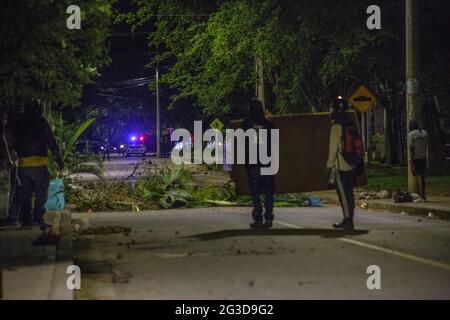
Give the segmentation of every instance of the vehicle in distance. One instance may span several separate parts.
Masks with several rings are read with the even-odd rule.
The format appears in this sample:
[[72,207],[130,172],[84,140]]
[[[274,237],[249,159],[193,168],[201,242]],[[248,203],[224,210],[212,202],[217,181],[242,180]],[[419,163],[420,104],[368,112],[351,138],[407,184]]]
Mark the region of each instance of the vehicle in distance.
[[124,148],[125,150],[125,156],[135,155],[137,154],[145,157],[146,153],[145,139],[144,135],[137,135],[133,134],[132,136],[131,134]]

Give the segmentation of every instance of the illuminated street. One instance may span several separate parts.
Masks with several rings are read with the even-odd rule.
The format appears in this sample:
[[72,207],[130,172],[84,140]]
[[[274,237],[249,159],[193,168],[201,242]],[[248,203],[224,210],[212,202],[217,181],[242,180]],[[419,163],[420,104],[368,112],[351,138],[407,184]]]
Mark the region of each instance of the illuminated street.
[[[77,298],[84,299],[334,299],[450,299],[450,256],[449,243],[450,222],[436,221],[383,213],[361,211],[356,218],[357,229],[353,235],[343,235],[341,231],[332,230],[330,226],[339,216],[339,210],[335,207],[320,208],[280,208],[275,211],[276,221],[274,229],[267,231],[248,230],[249,217],[247,208],[213,208],[124,213],[73,214],[74,224],[81,223],[83,227],[118,226],[133,228],[129,233],[84,235],[74,243],[74,259],[82,268],[82,290],[77,293]],[[381,290],[368,290],[366,268],[371,265],[378,265],[381,269]]]
[[[105,319],[107,309],[125,320],[141,306],[150,320],[233,319],[291,319],[293,313],[302,319],[301,300],[344,300],[326,308],[309,302],[314,314],[353,315],[380,312],[378,319],[392,314],[382,307],[367,308],[358,314],[353,309],[355,300],[450,300],[450,0],[337,0],[215,0],[211,1],[157,0],[3,0],[0,13],[0,300],[109,300],[96,305]],[[414,303],[409,308],[395,302],[406,319],[405,310],[437,310]],[[78,317],[95,315],[72,305],[64,307]],[[2,310],[42,310],[2,305]],[[146,300],[129,307],[127,300]]]

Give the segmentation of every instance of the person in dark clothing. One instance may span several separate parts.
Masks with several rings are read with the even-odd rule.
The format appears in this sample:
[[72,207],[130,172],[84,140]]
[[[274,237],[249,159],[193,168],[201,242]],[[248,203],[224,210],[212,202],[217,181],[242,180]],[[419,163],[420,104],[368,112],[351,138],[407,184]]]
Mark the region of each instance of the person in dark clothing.
[[[249,160],[250,158],[249,152],[250,148],[248,139],[247,138],[245,152],[246,150],[246,162],[245,167],[247,172],[249,188],[250,190],[253,206],[252,215],[254,222],[249,226],[252,228],[271,228],[274,217],[273,211],[274,187],[274,175],[261,175],[261,167],[266,166],[266,165],[260,163],[259,156],[259,147],[257,143],[256,151],[258,156],[255,164],[251,164]],[[249,117],[243,121],[242,128],[245,131],[249,129],[254,129],[258,133],[259,130],[264,129],[268,130],[267,134],[268,140],[267,142],[268,154],[271,154],[270,130],[274,128],[273,123],[265,118],[263,107],[261,102],[257,100],[251,100],[249,107]],[[264,202],[264,224],[263,221],[261,198],[261,194],[264,194],[265,199]]]
[[103,145],[103,160],[104,162],[106,158],[109,162],[110,160],[110,147],[109,140],[107,139],[105,139],[105,141]]
[[353,190],[356,178],[355,170],[356,166],[349,164],[344,158],[342,154],[342,140],[343,128],[351,124],[351,120],[346,113],[347,107],[346,101],[339,97],[334,102],[330,115],[331,119],[331,127],[329,143],[329,154],[327,164],[326,173],[327,177],[333,174],[339,200],[343,211],[344,218],[342,222],[333,224],[334,228],[346,229],[350,230],[354,229],[353,220],[355,205]]
[[[53,157],[59,169],[63,169],[63,162],[61,157],[59,148],[56,142],[48,122],[42,115],[39,107],[35,104],[29,104],[19,116],[16,122],[13,138],[13,147],[17,153],[18,157],[18,161],[20,185],[20,198],[22,226],[36,225],[42,227],[51,227],[44,222],[45,205],[47,198],[47,192],[49,184],[48,160],[48,149],[50,149]],[[32,208],[32,202],[34,194],[34,208]]]

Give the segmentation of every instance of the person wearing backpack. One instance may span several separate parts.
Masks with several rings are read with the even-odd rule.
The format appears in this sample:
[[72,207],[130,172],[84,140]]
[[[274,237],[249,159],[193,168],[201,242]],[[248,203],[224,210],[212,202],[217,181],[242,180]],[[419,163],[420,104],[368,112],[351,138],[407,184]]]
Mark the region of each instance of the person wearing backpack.
[[331,176],[338,195],[344,218],[341,222],[333,224],[334,228],[349,230],[353,230],[354,227],[353,220],[355,205],[353,190],[357,176],[361,174],[363,170],[363,154],[362,142],[357,129],[354,125],[351,119],[346,113],[348,105],[342,97],[338,97],[334,102],[330,114],[331,122],[331,126],[329,144],[329,152],[326,171],[327,177]]

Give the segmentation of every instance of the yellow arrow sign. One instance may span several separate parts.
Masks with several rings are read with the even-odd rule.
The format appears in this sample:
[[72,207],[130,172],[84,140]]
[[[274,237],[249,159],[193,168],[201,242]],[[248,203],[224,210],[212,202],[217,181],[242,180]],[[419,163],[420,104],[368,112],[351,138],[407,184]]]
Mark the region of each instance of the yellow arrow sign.
[[218,119],[216,118],[210,125],[211,128],[215,130],[220,131],[224,126],[222,122]]
[[362,113],[366,112],[373,106],[376,101],[376,97],[363,85],[361,85],[350,97],[348,101],[351,104],[360,112]]

